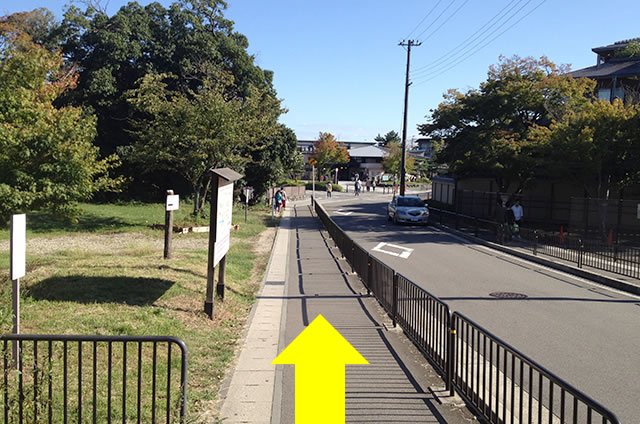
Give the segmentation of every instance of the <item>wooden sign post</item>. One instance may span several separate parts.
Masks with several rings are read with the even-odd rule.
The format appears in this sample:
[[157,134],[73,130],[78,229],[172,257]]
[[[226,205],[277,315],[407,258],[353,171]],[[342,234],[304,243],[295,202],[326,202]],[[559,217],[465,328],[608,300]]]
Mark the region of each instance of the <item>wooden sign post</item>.
[[179,209],[179,195],[174,195],[173,190],[167,190],[165,220],[165,234],[164,257],[166,259],[172,259],[172,244],[173,222],[173,211]]
[[[12,215],[11,222],[10,265],[10,270],[12,282],[12,304],[14,317],[13,322],[13,334],[20,334],[20,278],[24,277],[26,270],[26,214]],[[20,353],[18,347],[17,341],[13,341],[12,347],[14,360],[17,365]]]
[[205,312],[212,320],[214,313],[214,291],[215,267],[220,264],[216,292],[219,298],[224,300],[224,279],[226,263],[226,255],[229,249],[233,202],[233,182],[240,179],[242,175],[228,168],[210,169],[213,175],[212,184],[208,263],[206,297],[204,307]]

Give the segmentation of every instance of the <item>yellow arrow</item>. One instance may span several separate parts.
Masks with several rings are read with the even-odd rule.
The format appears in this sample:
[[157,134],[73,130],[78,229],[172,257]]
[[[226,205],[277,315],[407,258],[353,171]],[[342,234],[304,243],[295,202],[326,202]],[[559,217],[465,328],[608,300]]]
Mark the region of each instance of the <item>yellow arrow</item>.
[[331,424],[345,424],[345,364],[368,364],[367,360],[358,353],[351,345],[321,314],[316,319],[291,342],[271,364],[295,364],[295,423],[300,424],[312,424],[316,423]]

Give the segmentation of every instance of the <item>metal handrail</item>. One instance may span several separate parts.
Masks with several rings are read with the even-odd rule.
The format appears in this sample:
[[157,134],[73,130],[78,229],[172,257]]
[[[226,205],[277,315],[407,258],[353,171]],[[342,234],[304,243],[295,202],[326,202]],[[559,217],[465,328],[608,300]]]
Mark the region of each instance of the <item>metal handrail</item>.
[[[121,414],[122,422],[127,422],[133,414],[140,423],[145,413],[150,413],[150,422],[159,422],[163,414],[167,424],[177,415],[176,420],[185,424],[187,408],[187,370],[188,352],[185,343],[177,337],[165,336],[54,335],[12,334],[2,336],[3,344],[2,376],[1,389],[5,422],[57,422],[70,420],[70,409],[79,422],[83,422],[83,411],[91,411],[84,419],[94,423],[115,420],[114,414]],[[172,401],[172,391],[173,345],[177,346],[180,354],[179,390],[177,402]],[[90,380],[92,386],[91,390],[83,388]],[[83,359],[87,359],[88,365],[83,365]],[[171,407],[175,404],[180,406],[175,409]]]
[[[594,413],[599,415],[603,424],[619,424],[617,417],[609,410],[585,394],[503,340],[459,312],[453,312],[452,317],[452,329],[454,336],[453,357],[454,364],[452,381],[458,392],[484,418],[493,423],[521,423],[528,418],[529,423],[536,413],[538,423],[543,422],[543,416],[548,416],[548,423],[554,422],[554,418],[563,424],[566,420],[575,423],[581,418],[586,419],[588,423],[595,422]],[[582,405],[584,412],[579,411]]]

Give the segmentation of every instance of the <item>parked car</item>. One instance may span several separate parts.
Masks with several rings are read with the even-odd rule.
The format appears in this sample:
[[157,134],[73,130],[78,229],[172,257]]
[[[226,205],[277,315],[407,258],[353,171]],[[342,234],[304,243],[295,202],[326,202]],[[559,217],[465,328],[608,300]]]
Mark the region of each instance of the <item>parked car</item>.
[[429,221],[429,211],[424,201],[417,196],[397,196],[388,204],[388,220],[392,221],[396,224],[404,222],[407,223],[413,223],[427,225]]

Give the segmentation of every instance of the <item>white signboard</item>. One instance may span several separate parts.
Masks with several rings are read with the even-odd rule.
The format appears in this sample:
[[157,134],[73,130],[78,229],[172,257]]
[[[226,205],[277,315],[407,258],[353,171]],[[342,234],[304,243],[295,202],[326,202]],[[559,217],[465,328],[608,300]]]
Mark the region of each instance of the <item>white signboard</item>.
[[11,220],[11,242],[10,246],[11,266],[11,280],[17,280],[25,276],[26,250],[26,214],[21,214],[19,215],[12,215]]
[[230,235],[228,232],[226,236],[220,240],[215,242],[214,262],[214,266],[217,266],[221,259],[225,256],[229,249],[230,245]]
[[220,260],[225,256],[229,249],[230,241],[230,232],[232,224],[233,192],[233,184],[229,184],[219,187],[217,200],[216,235],[214,259],[214,266],[217,266]]
[[179,208],[179,195],[169,195],[167,196],[166,205],[166,211],[178,210]]
[[229,235],[231,229],[232,221],[233,193],[233,184],[228,184],[223,186],[219,187],[217,201],[217,216],[216,223],[217,221],[216,234],[216,243],[225,237]]

